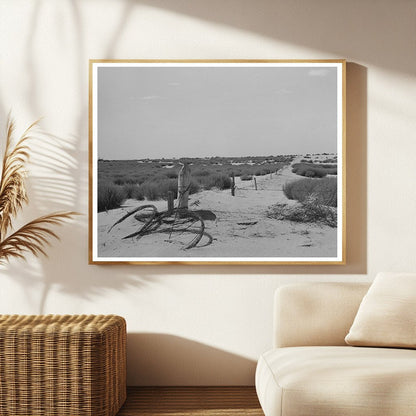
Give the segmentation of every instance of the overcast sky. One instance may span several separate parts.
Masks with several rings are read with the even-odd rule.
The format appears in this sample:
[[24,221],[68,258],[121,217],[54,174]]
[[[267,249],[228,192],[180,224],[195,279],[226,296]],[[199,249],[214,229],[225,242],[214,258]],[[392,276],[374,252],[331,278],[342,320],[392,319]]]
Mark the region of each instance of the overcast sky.
[[106,159],[126,159],[221,156],[255,156],[333,152],[337,151],[337,89],[336,68],[299,67],[295,68],[242,67],[99,67],[97,84],[98,90],[98,157]]

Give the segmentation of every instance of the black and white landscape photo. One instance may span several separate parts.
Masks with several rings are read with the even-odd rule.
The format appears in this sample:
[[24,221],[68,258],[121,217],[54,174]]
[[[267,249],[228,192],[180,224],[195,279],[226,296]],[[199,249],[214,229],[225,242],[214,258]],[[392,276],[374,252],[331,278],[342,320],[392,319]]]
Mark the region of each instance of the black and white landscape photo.
[[343,262],[344,206],[343,177],[344,61],[250,62],[189,62],[91,61],[90,93],[90,167],[92,176],[91,197],[91,262],[180,262],[339,263]]

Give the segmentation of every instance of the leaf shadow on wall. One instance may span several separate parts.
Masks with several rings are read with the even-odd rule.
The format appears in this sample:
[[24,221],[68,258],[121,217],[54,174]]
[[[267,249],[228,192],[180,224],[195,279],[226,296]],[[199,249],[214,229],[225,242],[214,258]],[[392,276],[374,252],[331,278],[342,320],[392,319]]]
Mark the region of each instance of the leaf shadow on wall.
[[145,385],[149,386],[166,385],[254,385],[254,374],[256,365],[256,361],[232,353],[181,337],[168,334],[144,333],[128,333],[127,338],[127,354],[128,358],[127,375],[128,385]]
[[[400,8],[391,7],[391,3],[387,1],[380,3],[375,7],[373,1],[363,1],[355,3],[342,1],[314,0],[297,0],[293,1],[279,0],[258,0],[254,2],[250,0],[215,0],[208,2],[204,0],[126,0],[126,4],[133,3],[167,11],[204,21],[212,22],[221,26],[235,28],[249,33],[253,33],[288,44],[307,48],[340,57],[353,56],[356,61],[366,62],[379,67],[414,75],[414,60],[411,53],[403,53],[403,41],[408,37],[400,30],[405,27],[413,27],[414,13],[414,6],[412,2],[402,3]],[[305,58],[297,55],[295,56],[259,56],[260,59],[284,58]],[[175,38],[180,38],[182,27],[176,27]],[[403,14],[403,6],[408,8],[408,14]],[[190,58],[207,58],[193,54]],[[241,56],[236,58],[254,58],[251,53],[250,56]],[[224,51],[221,45],[217,45],[218,51]],[[411,48],[411,40],[406,40]],[[323,56],[316,56],[317,60]]]

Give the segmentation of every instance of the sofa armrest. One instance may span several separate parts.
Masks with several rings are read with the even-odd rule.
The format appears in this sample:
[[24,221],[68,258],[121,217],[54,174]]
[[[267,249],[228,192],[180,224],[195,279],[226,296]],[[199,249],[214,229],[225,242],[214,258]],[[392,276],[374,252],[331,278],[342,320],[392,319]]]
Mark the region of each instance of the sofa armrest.
[[341,346],[346,345],[344,339],[352,324],[359,306],[370,285],[366,283],[306,283],[284,286],[276,290],[274,304],[274,347],[309,346]]

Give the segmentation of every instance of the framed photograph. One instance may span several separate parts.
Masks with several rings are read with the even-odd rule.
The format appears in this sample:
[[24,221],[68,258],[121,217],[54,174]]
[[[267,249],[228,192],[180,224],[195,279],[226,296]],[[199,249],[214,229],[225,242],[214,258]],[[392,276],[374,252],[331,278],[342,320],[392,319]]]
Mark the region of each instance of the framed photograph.
[[345,264],[345,60],[228,60],[208,61],[90,60],[90,154],[89,260],[91,264],[124,263],[148,264]]

